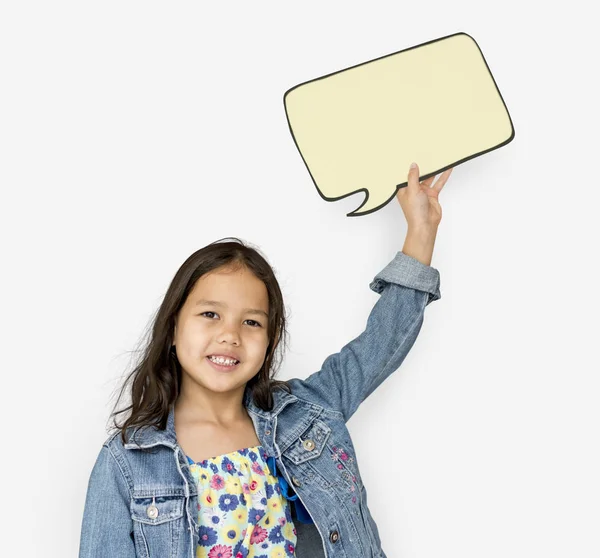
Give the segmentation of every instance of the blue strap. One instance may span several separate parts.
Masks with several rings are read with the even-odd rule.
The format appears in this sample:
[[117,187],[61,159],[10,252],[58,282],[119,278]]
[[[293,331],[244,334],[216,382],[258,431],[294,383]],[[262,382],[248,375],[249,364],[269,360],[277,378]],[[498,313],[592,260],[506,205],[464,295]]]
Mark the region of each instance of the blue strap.
[[289,484],[283,476],[279,476],[277,473],[276,461],[274,456],[271,456],[266,460],[272,475],[277,478],[283,495],[289,501],[294,501],[297,518],[301,523],[307,523],[314,524],[313,520],[297,495],[289,496]]

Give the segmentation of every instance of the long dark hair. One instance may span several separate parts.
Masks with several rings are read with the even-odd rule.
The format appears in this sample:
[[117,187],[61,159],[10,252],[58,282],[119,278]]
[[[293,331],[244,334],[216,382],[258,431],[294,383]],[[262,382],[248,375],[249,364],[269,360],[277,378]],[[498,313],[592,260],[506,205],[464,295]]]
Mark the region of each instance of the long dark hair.
[[[268,293],[269,305],[268,335],[269,341],[263,365],[257,374],[247,382],[246,389],[250,390],[255,404],[266,412],[272,410],[274,402],[272,392],[279,387],[292,392],[287,382],[273,379],[281,363],[287,342],[286,314],[282,293],[273,270],[263,255],[255,248],[235,237],[228,237],[212,243],[193,253],[179,268],[169,286],[162,302],[150,324],[150,336],[147,329],[145,344],[141,349],[142,353],[136,365],[123,384],[111,416],[114,428],[120,430],[123,443],[127,442],[127,432],[130,428],[152,426],[165,430],[170,407],[179,396],[181,383],[181,367],[173,348],[175,319],[198,279],[210,271],[223,266],[231,267],[244,266],[265,284]],[[115,410],[129,384],[131,404],[120,411]],[[116,416],[132,411],[122,424],[117,423]]]

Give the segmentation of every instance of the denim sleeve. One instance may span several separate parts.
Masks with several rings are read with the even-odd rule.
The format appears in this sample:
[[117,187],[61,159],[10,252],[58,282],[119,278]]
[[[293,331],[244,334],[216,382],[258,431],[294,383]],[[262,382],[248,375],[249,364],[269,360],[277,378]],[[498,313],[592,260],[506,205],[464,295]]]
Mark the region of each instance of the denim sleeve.
[[356,411],[361,403],[399,367],[414,344],[423,323],[425,307],[431,302],[441,298],[439,271],[399,251],[390,263],[378,273],[370,284],[370,288],[381,295],[368,316],[366,327],[360,335],[345,345],[339,352],[332,354],[325,359],[321,369],[304,380],[295,379],[290,381],[293,391],[298,397],[313,401],[325,407],[342,413],[346,423]]
[[133,540],[131,536],[133,529],[133,522],[130,511],[130,493],[123,472],[109,447],[103,446],[92,470],[88,485],[82,524],[79,553],[79,558],[135,558],[136,554]]

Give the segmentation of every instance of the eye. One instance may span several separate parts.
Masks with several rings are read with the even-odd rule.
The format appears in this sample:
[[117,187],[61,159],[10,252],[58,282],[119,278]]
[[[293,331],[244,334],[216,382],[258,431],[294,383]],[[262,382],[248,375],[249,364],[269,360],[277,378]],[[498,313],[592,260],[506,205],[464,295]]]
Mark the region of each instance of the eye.
[[[262,325],[258,322],[254,320],[249,319],[245,321],[248,322],[252,322],[252,327],[256,328],[257,327],[262,327]],[[205,311],[199,315],[204,316],[208,314],[216,316],[219,315],[214,312],[210,311]],[[208,319],[214,319],[209,316],[206,316],[210,318]]]

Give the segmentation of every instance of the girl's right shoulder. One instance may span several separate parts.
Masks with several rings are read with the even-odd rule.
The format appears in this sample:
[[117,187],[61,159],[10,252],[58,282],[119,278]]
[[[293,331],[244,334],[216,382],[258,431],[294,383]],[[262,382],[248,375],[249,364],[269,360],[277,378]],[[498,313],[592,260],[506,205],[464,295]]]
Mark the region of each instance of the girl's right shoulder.
[[[112,450],[123,451],[125,450],[121,434],[121,429],[113,431],[104,442],[102,447],[106,447]],[[134,428],[127,428],[127,434],[126,439],[129,441],[134,430]]]

